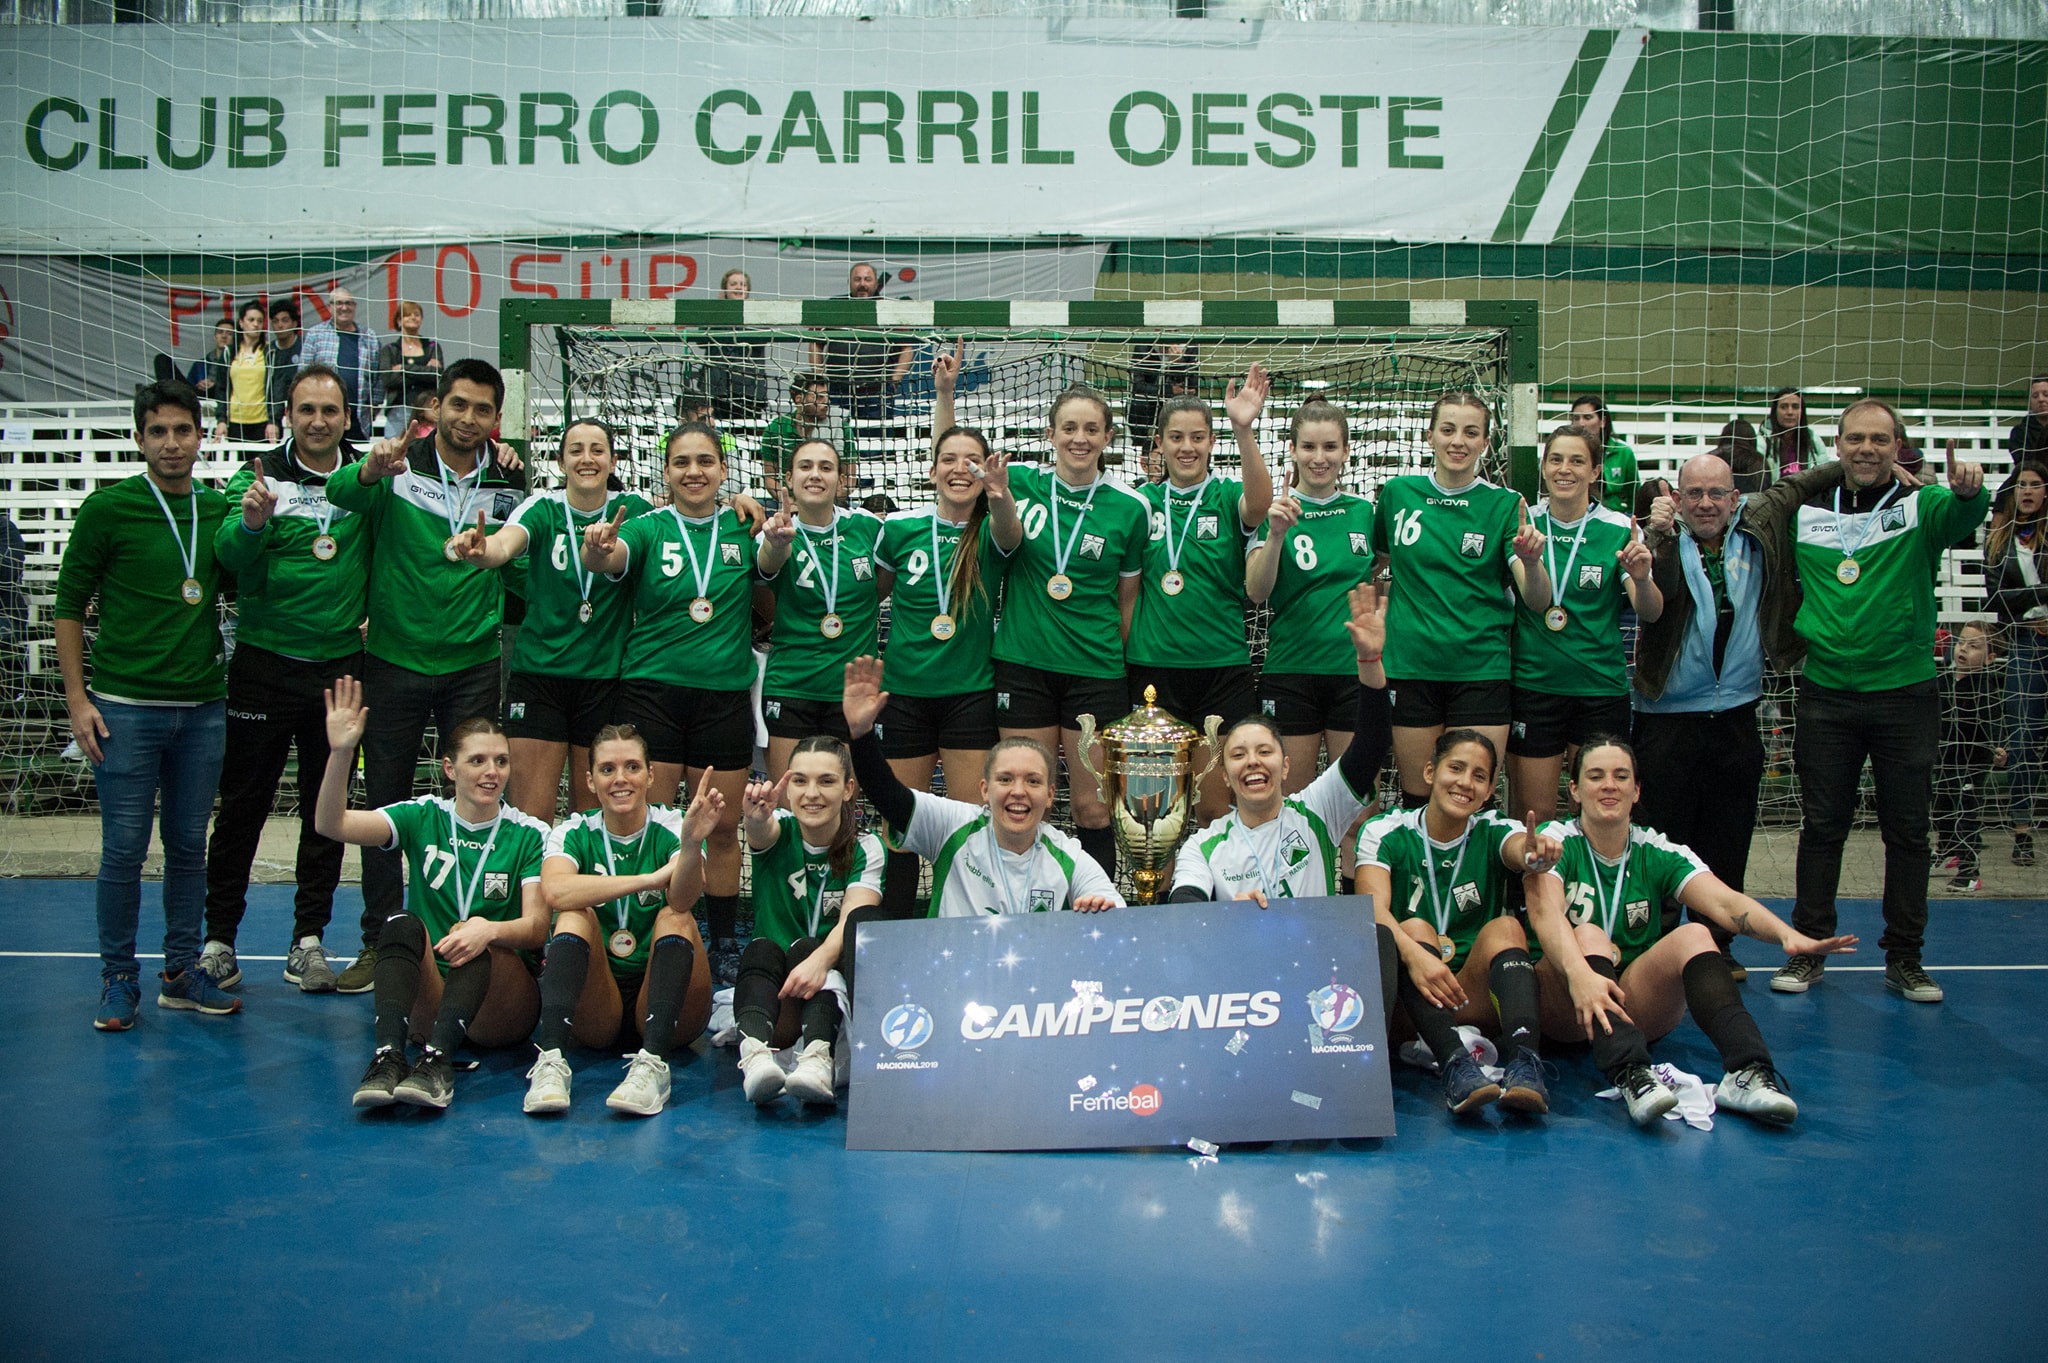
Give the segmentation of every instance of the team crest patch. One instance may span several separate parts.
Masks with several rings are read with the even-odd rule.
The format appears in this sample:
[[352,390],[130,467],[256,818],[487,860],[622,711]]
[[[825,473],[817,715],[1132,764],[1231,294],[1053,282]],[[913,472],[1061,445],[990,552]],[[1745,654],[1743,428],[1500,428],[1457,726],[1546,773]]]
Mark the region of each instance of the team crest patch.
[[871,560],[863,556],[857,556],[851,561],[855,580],[868,580],[873,576],[873,570]]
[[820,905],[821,916],[827,918],[834,918],[838,916],[842,907],[844,895],[844,890],[832,890],[824,893],[821,898]]
[[1596,564],[1581,564],[1578,570],[1578,586],[1583,589],[1597,589],[1602,586],[1604,575],[1604,565]]
[[1370,540],[1368,534],[1361,532],[1349,532],[1349,539],[1350,551],[1357,556],[1368,556],[1370,552]]
[[1055,891],[1049,888],[1033,888],[1030,893],[1031,912],[1045,912],[1054,910],[1056,900]]
[[1261,713],[1268,716],[1275,716],[1277,712],[1276,709],[1276,702],[1269,699],[1265,699],[1260,702]]
[[1880,531],[1905,530],[1907,523],[1907,514],[1905,506],[1893,506],[1885,509],[1880,516]]
[[1453,895],[1454,902],[1460,910],[1477,910],[1481,902],[1479,890],[1475,883],[1468,882],[1459,884],[1454,888]]
[[507,711],[507,719],[522,720],[526,717],[526,702],[513,702],[508,704]]
[[1459,551],[1462,556],[1478,559],[1484,556],[1487,537],[1483,533],[1468,532],[1462,535]]
[[996,694],[996,706],[998,710],[1007,712],[1011,707],[1011,693],[999,690]]
[[764,711],[767,718],[776,719],[781,717],[782,711],[781,701],[769,699],[763,701]]
[[642,907],[655,907],[662,904],[666,896],[666,892],[661,889],[647,889],[637,892],[637,902]]
[[1084,534],[1080,549],[1080,553],[1082,557],[1101,560],[1106,544],[1102,536],[1091,534]]
[[509,872],[496,872],[486,871],[483,881],[482,892],[485,900],[508,900],[511,895],[511,877]]
[[720,546],[722,563],[732,566],[738,566],[741,562],[741,552],[739,546],[730,544]]
[[1212,514],[1204,514],[1197,517],[1195,529],[1196,538],[1213,540],[1220,536],[1220,525],[1218,517]]
[[1526,721],[1515,721],[1511,727],[1513,735],[1518,738],[1526,738],[1527,734]]
[[499,491],[493,496],[491,520],[501,523],[508,519],[517,508],[523,497],[515,491]]
[[1642,927],[1648,923],[1650,916],[1650,904],[1646,901],[1631,901],[1626,906],[1625,912],[1628,925],[1633,928]]

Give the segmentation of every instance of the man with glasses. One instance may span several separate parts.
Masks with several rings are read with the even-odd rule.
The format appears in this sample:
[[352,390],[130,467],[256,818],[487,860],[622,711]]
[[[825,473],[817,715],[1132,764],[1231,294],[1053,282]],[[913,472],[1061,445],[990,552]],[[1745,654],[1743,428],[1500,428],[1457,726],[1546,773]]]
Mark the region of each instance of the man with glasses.
[[[1703,453],[1681,467],[1676,498],[1657,497],[1644,536],[1652,551],[1652,575],[1666,602],[1660,618],[1641,627],[1634,680],[1634,743],[1642,791],[1639,822],[1692,849],[1718,878],[1742,891],[1766,758],[1756,719],[1767,661],[1782,669],[1798,659],[1799,643],[1792,627],[1799,602],[1797,578],[1784,556],[1782,526],[1808,491],[1840,484],[1840,469],[1833,464],[1788,478],[1766,492],[1739,497],[1728,462]],[[1730,933],[1708,923],[1737,981],[1747,976],[1729,952]]]
[[328,298],[332,317],[306,330],[300,364],[322,363],[333,368],[342,377],[351,421],[345,437],[352,441],[366,440],[375,426],[376,412],[383,395],[381,375],[376,371],[375,360],[381,342],[377,332],[357,320],[358,303],[347,289],[336,287]]

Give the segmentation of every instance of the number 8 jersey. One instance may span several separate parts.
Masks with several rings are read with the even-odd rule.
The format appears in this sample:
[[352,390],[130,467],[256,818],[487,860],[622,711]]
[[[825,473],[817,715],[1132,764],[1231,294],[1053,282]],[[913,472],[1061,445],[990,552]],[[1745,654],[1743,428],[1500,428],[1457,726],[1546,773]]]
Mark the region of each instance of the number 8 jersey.
[[[1269,673],[1355,677],[1358,663],[1348,630],[1350,589],[1370,578],[1373,561],[1372,535],[1375,518],[1374,504],[1365,497],[1340,491],[1324,502],[1301,495],[1302,520],[1286,533],[1277,575],[1268,600],[1272,614],[1264,668]],[[1270,522],[1259,530],[1253,549],[1266,543],[1271,535]]]

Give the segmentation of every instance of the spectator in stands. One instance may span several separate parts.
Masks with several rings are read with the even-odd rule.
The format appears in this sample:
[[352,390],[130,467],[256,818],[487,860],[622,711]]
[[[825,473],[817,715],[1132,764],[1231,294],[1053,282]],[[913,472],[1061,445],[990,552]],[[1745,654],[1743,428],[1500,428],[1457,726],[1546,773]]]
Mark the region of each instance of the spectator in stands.
[[1721,428],[1712,452],[1730,466],[1735,490],[1739,496],[1761,491],[1769,483],[1768,472],[1758,446],[1757,431],[1746,419],[1735,417]]
[[[812,367],[827,380],[832,400],[858,420],[881,420],[889,417],[891,396],[911,366],[914,345],[899,337],[872,333],[811,342]],[[879,299],[882,282],[874,264],[862,261],[850,269],[848,299]],[[842,449],[842,460],[851,457]]]
[[1824,462],[1827,458],[1817,435],[1808,424],[1806,406],[1802,392],[1797,387],[1785,386],[1774,392],[1763,433],[1766,480],[1773,482]]
[[[238,1011],[242,1000],[223,993],[199,967],[206,826],[221,772],[224,726],[225,662],[219,612],[221,573],[211,546],[228,512],[228,499],[194,481],[203,425],[200,398],[189,386],[176,382],[140,388],[134,407],[136,441],[147,471],[92,493],[77,510],[60,567],[54,611],[56,643],[73,739],[93,764],[103,838],[96,893],[102,990],[95,1028],[123,1032],[136,1024],[140,993],[136,947],[143,861],[158,819],[164,844],[164,964],[157,1005],[219,1015]],[[96,599],[99,625],[88,677],[84,621]]]
[[[203,397],[214,397],[216,386],[216,365],[224,373],[226,365],[234,353],[236,328],[234,320],[223,317],[214,324],[212,340],[208,350],[188,367],[185,382]],[[159,372],[158,377],[161,382],[164,376]]]
[[2004,766],[2010,754],[1999,742],[2000,723],[1997,681],[1990,670],[1997,650],[1990,627],[1980,621],[1966,621],[1957,632],[1949,670],[1941,675],[1941,738],[1934,780],[1933,811],[1935,839],[1931,856],[1956,866],[1956,874],[1945,886],[1951,894],[1968,894],[1981,890],[1981,805],[1993,768]]
[[12,516],[0,512],[0,674],[9,697],[17,700],[21,698],[26,675],[25,649],[29,619],[26,586],[27,542]]
[[1637,458],[1632,448],[1615,437],[1611,415],[1599,395],[1586,395],[1574,400],[1568,419],[1593,442],[1601,457],[1599,502],[1603,506],[1625,516],[1634,514],[1639,473]]
[[[765,341],[735,338],[698,341],[698,346],[707,359],[700,372],[705,394],[714,400],[720,410],[736,421],[756,421],[764,415],[767,403],[767,345]],[[720,298],[744,302],[751,294],[751,278],[744,269],[728,269],[721,279]]]
[[376,331],[358,322],[358,304],[349,289],[337,287],[328,298],[333,317],[307,330],[301,357],[303,364],[318,361],[333,367],[343,380],[352,419],[346,438],[358,441],[366,439],[375,427],[376,412],[385,392],[376,365],[380,342]]
[[2028,414],[2009,429],[2006,445],[2016,470],[2022,462],[2035,460],[2048,462],[2048,375],[2037,375],[2028,380]]
[[424,317],[423,307],[413,300],[401,300],[396,307],[400,334],[379,348],[376,364],[382,377],[385,407],[384,436],[394,439],[404,438],[411,423],[417,398],[436,389],[444,358],[438,342],[420,335]]
[[[498,573],[481,571],[448,552],[450,539],[469,527],[501,527],[524,498],[527,474],[511,451],[489,440],[503,400],[503,380],[495,366],[471,357],[454,361],[440,373],[438,425],[433,436],[409,444],[383,439],[326,490],[336,507],[363,516],[371,549],[364,691],[370,711],[363,746],[365,791],[373,808],[410,800],[425,731],[431,723],[443,741],[465,720],[499,714],[503,587]],[[343,992],[366,992],[374,981],[375,946],[384,921],[404,912],[400,855],[394,851],[367,848],[363,855],[363,953],[339,978]]]
[[2019,464],[1999,495],[1998,513],[1986,542],[1984,571],[1990,605],[2004,628],[2007,662],[2004,694],[2010,758],[2009,794],[2013,835],[2012,861],[2021,867],[2035,864],[2033,804],[2040,785],[2044,739],[2048,728],[2048,454]]
[[[1991,502],[1980,465],[1956,460],[1948,468],[1949,486],[1907,487],[1894,476],[1905,426],[1889,403],[1865,398],[1844,411],[1835,448],[1842,484],[1801,498],[1780,534],[1803,597],[1794,623],[1807,659],[1798,694],[1794,756],[1802,807],[1793,924],[1810,938],[1832,936],[1841,863],[1865,761],[1871,765],[1884,858],[1885,986],[1911,1002],[1938,1003],[1944,994],[1920,963],[1927,919],[1931,782],[1939,738],[1940,708],[1934,653],[1936,573],[1944,550],[1983,521]],[[1822,975],[1824,957],[1802,954],[1790,957],[1771,982],[1780,992],[1804,992]]]
[[1200,343],[1187,339],[1162,340],[1133,345],[1130,378],[1130,393],[1126,412],[1129,435],[1146,467],[1145,481],[1164,480],[1163,458],[1158,452],[1157,427],[1162,404],[1173,396],[1198,395]]
[[293,380],[302,358],[304,340],[299,305],[289,296],[272,301],[270,306],[271,344],[269,391],[270,420],[282,431],[288,423],[288,409]]
[[[1644,536],[1652,552],[1652,578],[1664,598],[1663,614],[1641,628],[1634,680],[1634,742],[1643,792],[1640,822],[1693,849],[1721,881],[1742,890],[1766,762],[1756,713],[1765,688],[1765,663],[1783,667],[1796,645],[1790,622],[1798,601],[1778,530],[1806,488],[1836,485],[1839,476],[1830,469],[1799,476],[1766,493],[1743,497],[1736,491],[1733,469],[1716,454],[1701,454],[1681,466],[1676,499],[1660,497],[1652,504]],[[1738,980],[1746,974],[1728,951],[1732,933],[1706,919]]]
[[343,847],[314,829],[314,796],[327,761],[325,689],[339,676],[363,674],[362,637],[369,567],[366,519],[333,506],[327,499],[327,480],[354,456],[342,441],[349,420],[345,392],[335,371],[319,363],[301,367],[291,391],[290,440],[237,471],[226,491],[238,509],[225,520],[213,543],[218,559],[238,580],[238,638],[227,682],[226,756],[217,817],[207,855],[206,938],[201,965],[222,989],[240,980],[235,948],[254,857],[291,749],[298,750],[300,832],[296,860],[295,914],[283,978],[310,993],[332,992],[338,983],[321,944],[342,868]]
[[245,301],[237,311],[237,334],[225,364],[215,365],[216,438],[244,443],[278,439],[278,427],[270,420],[269,393],[270,360],[266,311],[259,299]]
[[832,418],[832,397],[828,381],[821,375],[804,373],[793,376],[788,392],[793,411],[771,420],[763,431],[760,457],[771,511],[784,499],[790,459],[795,449],[806,440],[823,439],[834,445],[848,487],[852,485],[851,468],[857,456],[851,421],[841,416],[835,430]]

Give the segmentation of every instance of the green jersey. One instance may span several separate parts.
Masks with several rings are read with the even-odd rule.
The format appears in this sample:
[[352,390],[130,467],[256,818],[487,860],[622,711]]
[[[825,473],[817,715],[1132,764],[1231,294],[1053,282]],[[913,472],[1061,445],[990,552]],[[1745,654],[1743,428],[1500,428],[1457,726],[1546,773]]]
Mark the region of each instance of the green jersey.
[[[961,548],[962,524],[944,520],[932,509],[895,511],[886,519],[876,552],[878,566],[894,575],[883,687],[891,693],[915,697],[945,697],[989,690],[993,684],[991,653],[994,631],[994,598],[999,586],[998,563],[985,520],[969,551],[980,555],[978,585],[965,601],[952,595],[954,565]],[[952,627],[935,634],[933,623],[942,614],[951,618]]]
[[1279,814],[1254,828],[1245,827],[1235,810],[1201,829],[1179,849],[1173,883],[1175,890],[1192,885],[1218,901],[1233,900],[1257,888],[1270,899],[1332,896],[1342,894],[1339,842],[1374,794],[1352,791],[1341,767],[1333,762],[1305,789],[1284,800]]
[[1066,910],[1079,895],[1103,895],[1119,906],[1125,903],[1112,880],[1073,837],[1043,823],[1030,850],[1019,853],[1002,847],[995,835],[989,808],[914,791],[915,810],[907,830],[889,830],[893,846],[932,862],[930,917],[975,917]]
[[1144,549],[1141,585],[1126,653],[1131,664],[1172,668],[1211,668],[1250,665],[1244,618],[1245,533],[1242,521],[1243,490],[1241,482],[1212,475],[1192,489],[1179,489],[1168,483],[1147,484],[1140,492],[1149,505],[1149,536]]
[[1480,479],[1453,491],[1443,490],[1430,475],[1405,475],[1391,479],[1381,487],[1372,545],[1389,563],[1393,580],[1383,664],[1389,678],[1447,681],[1492,681],[1510,679],[1515,589],[1510,567],[1521,514],[1520,494]]
[[[680,849],[681,814],[669,806],[651,805],[642,828],[627,836],[610,835],[600,809],[575,814],[548,832],[543,858],[568,860],[579,875],[636,876],[663,869]],[[627,979],[646,971],[657,916],[667,903],[666,887],[641,891],[597,906],[594,910],[614,978]]]
[[1816,685],[1861,693],[1893,689],[1934,680],[1935,580],[1943,551],[1982,522],[1992,502],[1987,489],[1965,502],[1941,485],[1909,490],[1896,483],[1884,492],[1865,495],[1868,510],[1856,511],[1846,488],[1830,489],[1798,508],[1790,530],[1803,599],[1794,623],[1808,650],[1804,676]]
[[629,555],[622,578],[631,582],[634,618],[627,645],[622,677],[711,690],[751,690],[756,674],[751,635],[751,610],[756,544],[743,521],[728,507],[700,520],[684,517],[673,506],[654,509],[625,523],[618,534]]
[[1673,842],[1653,830],[1631,826],[1627,851],[1616,861],[1597,854],[1577,820],[1549,823],[1542,831],[1559,839],[1564,848],[1558,865],[1547,873],[1564,885],[1567,914],[1574,926],[1593,923],[1621,950],[1623,969],[1663,937],[1665,903],[1678,900],[1686,884],[1709,870],[1688,847]]
[[794,814],[778,810],[776,817],[779,836],[771,848],[751,852],[755,934],[770,939],[786,952],[794,942],[805,938],[822,940],[838,922],[847,893],[854,888],[866,888],[879,896],[883,888],[884,855],[880,840],[870,832],[856,836],[849,870],[843,875],[829,871],[830,848],[807,844]]
[[618,675],[633,620],[631,594],[622,583],[583,568],[581,550],[584,529],[597,520],[609,520],[623,507],[630,519],[650,510],[647,500],[631,492],[610,493],[601,511],[586,513],[573,509],[562,491],[536,493],[519,506],[508,522],[527,531],[525,613],[513,652],[512,667],[520,672],[559,677],[610,679]]
[[[1009,477],[1024,533],[1017,548],[1005,555],[1003,610],[992,653],[995,659],[1077,676],[1110,679],[1126,675],[1118,585],[1123,577],[1136,577],[1142,570],[1149,529],[1150,503],[1131,489],[1102,477],[1083,488],[1068,487],[1051,469],[1011,467]],[[1064,576],[1072,586],[1060,599],[1050,594],[1056,576]]]
[[366,520],[329,502],[326,487],[330,475],[309,470],[293,457],[290,442],[260,458],[265,483],[278,500],[264,527],[252,533],[244,527],[238,505],[255,476],[246,465],[231,478],[226,489],[230,510],[214,539],[215,554],[237,580],[237,641],[296,659],[320,661],[349,657],[362,650],[361,626],[367,609],[369,542]]
[[1547,695],[1582,697],[1621,696],[1629,690],[1620,618],[1627,599],[1624,572],[1616,557],[1632,538],[1632,524],[1626,516],[1596,505],[1574,523],[1554,520],[1546,500],[1531,513],[1531,521],[1546,537],[1544,560],[1552,585],[1552,607],[1539,613],[1518,602],[1515,611],[1513,683],[1515,687]]
[[763,695],[836,702],[843,696],[844,668],[854,657],[877,654],[880,602],[876,550],[883,522],[869,512],[836,508],[830,528],[809,527],[798,519],[790,558],[774,576],[765,578],[775,597],[776,611]]
[[[508,804],[501,806],[496,819],[473,825],[457,816],[453,800],[429,794],[379,809],[393,831],[383,848],[403,853],[408,867],[406,909],[425,924],[429,946],[439,942],[459,922],[473,916],[499,922],[516,921],[523,912],[523,887],[538,882],[549,826]],[[445,976],[448,964],[436,955],[435,962]]]
[[[1272,611],[1264,670],[1277,674],[1356,676],[1356,651],[1348,633],[1350,589],[1372,576],[1375,504],[1363,497],[1340,490],[1324,501],[1298,495],[1303,519],[1288,533],[1268,603]],[[1254,551],[1270,539],[1270,522],[1255,535]]]
[[99,630],[90,647],[88,686],[96,695],[115,700],[164,704],[204,704],[225,696],[225,656],[218,609],[222,573],[212,546],[230,510],[226,497],[195,482],[189,494],[164,494],[142,473],[88,495],[74,516],[63,554],[55,594],[55,618],[83,622],[93,598],[99,598]]
[[764,470],[779,480],[786,480],[794,451],[799,444],[811,439],[822,439],[833,445],[843,469],[857,458],[851,419],[842,418],[836,426],[828,421],[806,432],[791,414],[783,414],[768,422],[762,433],[760,455]]
[[1625,517],[1632,515],[1639,479],[1638,459],[1631,447],[1616,438],[1607,443],[1602,457],[1600,505]]
[[1449,963],[1454,971],[1461,968],[1481,927],[1503,913],[1509,873],[1502,856],[1505,842],[1522,829],[1496,812],[1484,811],[1470,818],[1463,837],[1443,844],[1426,835],[1426,808],[1397,810],[1368,821],[1357,836],[1356,865],[1375,865],[1387,871],[1390,881],[1391,910],[1397,921],[1420,918],[1431,923],[1439,936],[1451,938],[1457,950]]
[[372,541],[368,613],[368,652],[385,661],[425,675],[443,675],[499,659],[504,588],[500,576],[445,557],[446,540],[483,518],[487,532],[503,526],[525,497],[525,471],[498,469],[486,446],[472,471],[458,479],[441,463],[434,437],[414,441],[406,450],[407,469],[366,487],[359,481],[359,467],[351,464],[328,481],[327,494],[337,507],[363,515]]

